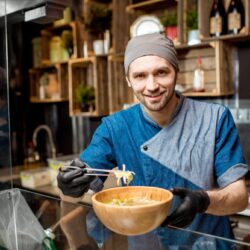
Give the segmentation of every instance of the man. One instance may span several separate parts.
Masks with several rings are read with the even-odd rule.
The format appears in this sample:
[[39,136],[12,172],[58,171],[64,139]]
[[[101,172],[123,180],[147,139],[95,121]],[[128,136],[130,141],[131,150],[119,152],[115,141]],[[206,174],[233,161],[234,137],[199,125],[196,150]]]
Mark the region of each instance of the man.
[[[136,173],[132,185],[139,185],[154,186],[169,189],[181,200],[176,199],[173,205],[173,211],[157,232],[166,246],[177,245],[192,245],[194,240],[184,233],[181,237],[177,231],[165,226],[188,227],[188,229],[229,238],[233,238],[228,217],[224,216],[244,210],[248,203],[248,196],[244,177],[250,168],[244,162],[239,137],[229,110],[225,107],[220,105],[196,101],[186,98],[174,90],[179,69],[175,48],[172,41],[160,34],[149,34],[132,38],[128,43],[125,53],[124,63],[127,81],[140,103],[103,119],[101,124],[96,131],[90,144],[80,157],[83,162],[94,168],[112,168],[126,163],[127,169]],[[89,176],[85,176],[83,168],[79,170],[71,170],[65,173],[59,173],[58,178],[59,187],[66,196],[81,197],[88,188],[90,180]]]

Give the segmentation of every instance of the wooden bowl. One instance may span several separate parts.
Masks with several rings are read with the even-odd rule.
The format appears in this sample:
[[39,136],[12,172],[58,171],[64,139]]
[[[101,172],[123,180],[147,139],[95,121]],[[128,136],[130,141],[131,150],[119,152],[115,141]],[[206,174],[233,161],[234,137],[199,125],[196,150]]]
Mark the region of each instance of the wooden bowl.
[[[104,225],[111,230],[117,233],[129,236],[143,234],[152,230],[159,226],[164,220],[167,217],[171,203],[174,195],[169,191],[161,188],[140,186],[130,186],[128,187],[120,187],[108,189],[99,192],[92,196],[92,202],[94,210],[97,216]],[[154,200],[150,203],[141,205],[127,205],[123,206],[119,205],[107,204],[113,199],[117,199],[121,200],[139,198]]]

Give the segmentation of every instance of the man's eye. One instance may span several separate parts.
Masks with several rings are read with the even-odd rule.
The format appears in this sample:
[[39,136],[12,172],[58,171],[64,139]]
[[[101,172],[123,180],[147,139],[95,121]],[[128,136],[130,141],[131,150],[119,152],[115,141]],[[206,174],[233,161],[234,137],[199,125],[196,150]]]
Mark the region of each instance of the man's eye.
[[161,70],[157,72],[157,75],[160,76],[164,76],[168,73],[164,70]]
[[142,79],[146,76],[143,74],[137,74],[136,76],[135,74],[135,79]]

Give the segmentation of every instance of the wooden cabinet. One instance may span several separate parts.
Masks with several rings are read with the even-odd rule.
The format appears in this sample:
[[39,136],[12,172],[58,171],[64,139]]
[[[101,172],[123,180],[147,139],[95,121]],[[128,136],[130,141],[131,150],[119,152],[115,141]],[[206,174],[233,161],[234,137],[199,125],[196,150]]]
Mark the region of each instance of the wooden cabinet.
[[[203,67],[205,70],[205,92],[201,92],[199,93],[187,91],[184,95],[193,96],[208,97],[233,95],[235,91],[234,88],[235,74],[234,76],[235,58],[232,57],[237,47],[237,42],[242,41],[249,40],[250,36],[250,4],[249,0],[242,0],[245,11],[245,27],[241,30],[240,34],[234,35],[229,34],[218,37],[209,37],[210,22],[209,18],[210,12],[212,6],[213,0],[204,1],[202,0],[198,0],[198,26],[200,34],[201,43],[193,48],[192,47],[183,50],[177,48],[178,55],[182,68],[183,64],[192,66],[192,59],[186,58],[185,63],[183,60],[183,51],[189,51],[189,56],[192,50],[192,54],[201,56],[203,61]],[[185,74],[180,73],[181,78],[186,74],[191,78],[193,77],[192,68],[191,72],[185,71]],[[229,0],[224,1],[226,11],[230,2]],[[208,55],[204,54],[209,47],[212,54]],[[190,85],[191,83],[191,79],[187,79],[183,81]]]
[[[213,38],[209,37],[209,11],[212,4],[212,0],[205,1],[201,0],[152,0],[142,1],[138,0],[134,1],[128,0],[108,0],[104,2],[95,0],[97,3],[112,9],[112,24],[110,32],[111,36],[111,48],[108,55],[104,56],[93,56],[93,51],[91,54],[93,39],[96,39],[84,25],[77,21],[50,27],[42,29],[40,43],[41,54],[39,55],[40,61],[36,60],[35,67],[30,70],[30,98],[31,102],[65,101],[69,98],[70,106],[69,115],[100,116],[115,112],[121,109],[128,104],[136,102],[132,91],[126,83],[123,65],[123,54],[127,43],[130,37],[130,28],[134,21],[142,15],[155,15],[160,19],[166,10],[174,9],[177,13],[178,33],[178,40],[176,44],[176,48],[180,65],[180,70],[177,82],[182,88],[184,95],[195,97],[217,97],[230,95],[234,94],[233,82],[235,78],[232,73],[234,66],[232,56],[237,41],[249,39],[250,35],[250,5],[249,0],[242,0],[245,8],[245,28],[241,34],[237,35],[225,35],[218,38]],[[72,36],[71,52],[68,59],[63,60],[51,60],[51,39],[56,36],[61,36],[64,31],[69,32]],[[76,99],[75,90],[79,84],[85,84],[94,87],[96,96],[94,108],[87,112],[82,112]],[[195,45],[187,45],[187,13],[193,4],[198,11],[198,20],[201,42]],[[44,74],[53,72],[57,75],[59,93],[57,98],[41,98],[41,92],[40,88],[41,78]],[[195,65],[195,61],[199,55],[202,60],[202,66],[205,71],[205,92],[193,92],[192,88]],[[90,10],[94,0],[83,0],[83,17],[87,20],[90,14]],[[83,53],[84,44],[88,44],[89,53]]]
[[[82,32],[85,41],[85,45],[87,52],[88,50],[88,55],[94,55],[94,48],[93,44],[95,40],[104,40],[105,38],[105,33],[107,30],[111,31],[112,15],[112,0],[82,0],[83,4],[84,4],[83,13],[83,17],[84,27],[81,32]],[[85,55],[83,56],[86,56],[86,52]],[[110,43],[110,41],[107,42]],[[109,49],[108,47],[107,50]]]
[[[224,40],[240,40],[249,39],[250,31],[250,4],[249,0],[241,0],[244,6],[245,14],[245,27],[241,32],[240,34],[234,35],[222,35],[221,37],[217,38],[213,38],[209,37],[209,30],[210,26],[209,20],[210,10],[212,6],[213,0],[209,0],[203,1],[204,0],[199,0],[199,27],[200,33],[202,40],[219,40],[217,39]],[[225,2],[225,8],[226,10],[228,6],[230,2],[231,1],[227,0]]]
[[[129,30],[132,23],[141,15],[150,14],[161,17],[168,8],[176,9],[178,22],[178,45],[176,46],[180,63],[180,72],[178,82],[186,89],[190,89],[183,94],[190,96],[221,96],[228,95],[233,93],[232,78],[230,74],[230,54],[231,50],[230,46],[226,46],[223,42],[215,41],[212,43],[204,43],[194,46],[190,46],[186,45],[187,37],[187,31],[186,16],[190,3],[186,0],[174,1],[176,0],[158,0],[138,1],[132,5],[130,1],[113,0],[113,19],[112,30],[113,38],[112,42],[113,54],[108,57],[108,85],[109,113],[115,112],[123,108],[127,104],[131,104],[136,101],[132,91],[128,86],[125,79],[123,60],[123,54],[126,44],[130,37]],[[205,92],[192,92],[193,73],[197,56],[201,56],[204,64],[205,74]]]
[[[94,57],[84,58],[71,59],[68,64],[69,76],[69,112],[71,116],[79,115],[86,116],[100,116],[107,115],[109,112],[108,84],[107,73],[107,56],[92,56]],[[76,99],[76,90],[79,85],[85,85],[93,87],[95,92],[95,99],[94,104],[92,108],[86,111],[81,111],[79,102]]]
[[[218,38],[213,38],[209,37],[209,16],[213,0],[206,1],[200,0],[181,0],[177,1],[167,0],[148,0],[146,1],[137,1],[133,4],[127,5],[126,10],[130,19],[130,26],[135,19],[144,14],[152,14],[157,16],[160,18],[166,9],[176,8],[178,21],[178,42],[176,46],[177,53],[180,65],[180,70],[177,82],[183,91],[183,94],[194,97],[215,97],[226,96],[234,94],[233,82],[234,80],[232,55],[236,41],[249,40],[250,38],[250,5],[249,0],[242,0],[245,8],[245,27],[239,35],[225,35]],[[201,42],[195,45],[187,45],[188,26],[187,17],[190,9],[197,9],[198,13],[198,30],[199,28]],[[205,71],[205,92],[194,92],[192,88],[196,58],[199,56],[202,60],[202,66]],[[228,6],[230,1],[225,1]]]
[[169,11],[173,11],[176,13],[177,17],[178,36],[177,39],[176,44],[182,44],[184,43],[186,39],[185,28],[186,6],[186,0],[182,0],[178,1],[174,0],[149,0],[145,1],[141,1],[127,6],[126,9],[127,13],[131,16],[129,18],[134,21],[137,18],[142,15],[155,15],[161,20],[164,15],[166,15],[166,11],[171,12]]
[[[79,22],[70,22],[57,25],[50,26],[41,30],[41,37],[33,39],[33,52],[34,68],[29,69],[30,89],[30,102],[35,103],[42,103],[68,101],[68,60],[71,58],[78,58],[82,53],[82,42],[80,38],[80,32],[79,30],[81,26]],[[39,49],[40,53],[36,53]]]
[[[177,47],[178,58],[180,71],[178,75],[177,86],[183,89],[183,94],[189,96],[194,96],[207,97],[231,95],[234,91],[233,86],[232,63],[231,58],[232,48],[226,44],[222,41],[217,40],[209,43],[202,43],[198,45],[194,46],[181,46]],[[192,87],[193,83],[194,76],[194,72],[196,65],[196,61],[198,57],[202,57],[202,67],[204,71],[205,88],[205,92],[194,92]]]
[[77,58],[83,55],[83,40],[81,36],[81,32],[82,26],[80,22],[73,21],[68,23],[50,26],[46,28],[41,30],[41,37],[44,42],[42,46],[43,55],[41,64],[45,64],[54,62],[58,62],[67,60],[71,58]]
[[60,102],[68,100],[68,67],[67,62],[61,62],[63,63],[47,64],[39,67],[33,68],[29,70],[30,95],[30,103],[37,103]]
[[123,61],[124,63],[124,57],[122,56],[117,55],[117,56],[110,55],[108,58],[108,75],[109,81],[108,79],[109,97],[109,112],[112,113],[118,111],[135,102],[135,98],[132,90],[128,85],[126,81],[125,74],[124,66]]

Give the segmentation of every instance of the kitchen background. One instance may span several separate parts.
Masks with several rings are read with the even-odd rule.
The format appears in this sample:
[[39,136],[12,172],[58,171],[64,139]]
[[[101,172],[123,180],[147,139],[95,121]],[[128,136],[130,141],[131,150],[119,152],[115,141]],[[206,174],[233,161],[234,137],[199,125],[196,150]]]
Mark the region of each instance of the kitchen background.
[[[30,1],[0,0],[0,168],[23,166],[29,167],[42,164],[56,153],[56,157],[79,154],[87,146],[102,117],[117,111],[136,102],[124,79],[123,64],[123,51],[129,38],[145,20],[153,23],[160,20],[162,27],[167,25],[166,16],[175,16],[175,23],[177,30],[173,37],[177,50],[181,68],[178,86],[184,95],[201,100],[220,103],[229,107],[235,120],[239,133],[246,161],[250,165],[250,73],[249,69],[250,47],[250,0],[243,0],[245,19],[245,26],[239,34],[227,34],[217,37],[211,37],[209,33],[209,11],[213,1],[193,0],[158,0],[150,1],[116,0],[63,0],[36,0]],[[202,66],[205,73],[205,92],[194,92],[192,88],[193,78],[198,56],[202,61]],[[188,35],[192,25],[199,29],[201,41],[191,43]],[[194,10],[198,19],[189,24],[190,10]],[[80,100],[85,98],[88,107],[79,104]],[[224,4],[227,10],[230,1],[225,0]],[[84,89],[85,97],[79,98],[79,96]]]
[[[219,52],[215,51],[215,60],[222,60],[221,69],[216,74],[216,82],[221,81],[218,93],[183,93],[197,99],[222,103],[230,108],[239,131],[245,156],[248,164],[250,160],[249,133],[250,109],[249,60],[250,54],[249,31],[246,29],[246,34],[214,39],[209,37],[197,45],[189,45],[187,39],[188,22],[180,18],[179,12],[184,11],[190,6],[197,10],[198,16],[202,14],[202,1],[158,1],[148,6],[139,5],[145,1],[79,1],[47,1],[45,8],[47,15],[36,19],[34,13],[27,17],[32,20],[25,21],[27,11],[43,7],[45,1],[25,1],[21,3],[14,1],[7,1],[7,37],[3,36],[5,27],[2,21],[1,30],[1,48],[7,48],[2,54],[8,53],[8,67],[7,76],[8,82],[11,149],[12,166],[22,165],[29,154],[29,148],[33,147],[32,138],[35,128],[42,124],[48,125],[51,130],[56,149],[58,155],[78,154],[88,144],[95,129],[101,121],[101,117],[118,110],[134,101],[130,90],[126,87],[122,67],[122,55],[124,47],[130,35],[129,31],[140,17],[155,15],[162,21],[167,9],[175,13],[179,33],[175,41],[180,57],[180,63],[183,64],[183,56],[188,61],[188,53],[200,51],[200,55],[203,61],[203,67],[207,68],[205,50],[203,55],[203,47],[216,50],[212,43],[223,43],[224,48]],[[94,111],[79,111],[76,91],[78,83],[86,81],[96,89]],[[59,99],[56,92],[53,96],[41,96],[41,91],[42,78],[46,84],[46,77],[49,74],[56,77],[56,88],[60,88]],[[48,137],[43,129],[37,136],[37,150],[43,159],[52,156]],[[59,51],[56,52],[57,40],[65,34],[64,43],[69,54],[64,58],[57,58]],[[108,48],[99,55],[95,55],[93,51],[93,40],[106,40]],[[244,0],[246,21],[249,22],[249,2]],[[205,25],[200,22],[205,18],[198,17],[198,24],[200,31],[205,30]],[[3,69],[6,64],[5,57],[1,55],[0,64]],[[81,75],[80,70],[94,75],[87,79],[85,75]],[[229,59],[224,61],[223,49],[230,55]],[[194,70],[188,68],[189,72],[191,79]],[[112,85],[112,81],[121,86]],[[229,67],[230,71],[222,72]],[[188,79],[185,86],[189,86]],[[95,73],[91,72],[93,66]],[[223,92],[223,88],[229,90]],[[245,23],[248,29],[249,24]],[[103,11],[99,11],[101,6]]]

